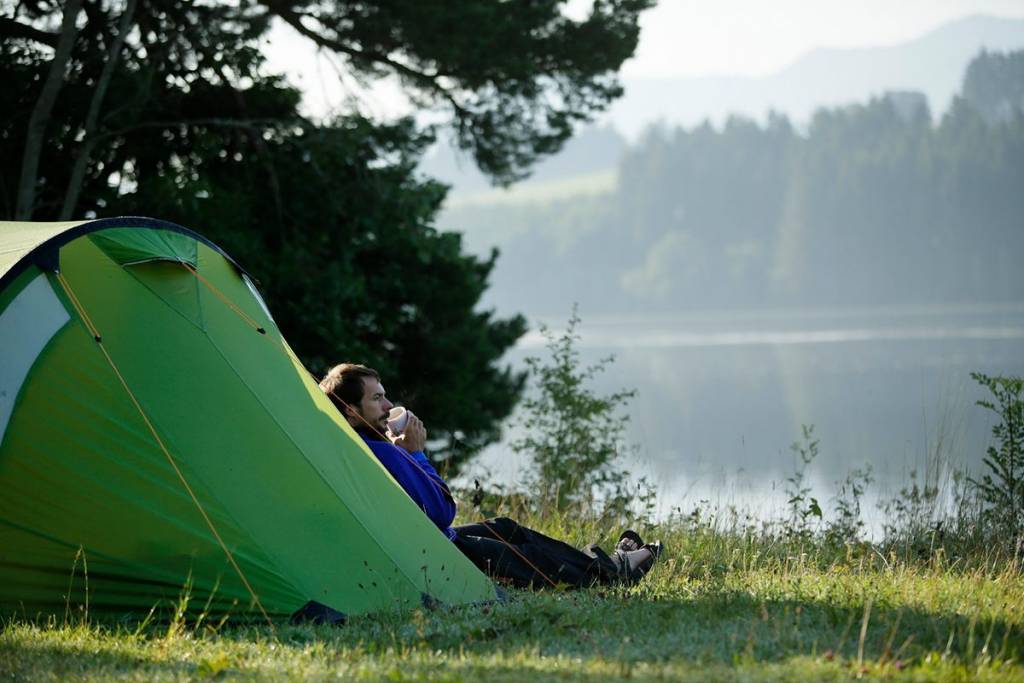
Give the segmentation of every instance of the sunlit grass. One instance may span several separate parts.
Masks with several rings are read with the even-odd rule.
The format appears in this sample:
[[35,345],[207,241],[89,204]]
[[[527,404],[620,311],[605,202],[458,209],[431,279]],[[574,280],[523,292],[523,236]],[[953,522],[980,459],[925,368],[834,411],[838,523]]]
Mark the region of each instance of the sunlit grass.
[[[0,676],[17,680],[190,680],[205,678],[506,681],[665,679],[703,681],[795,681],[891,678],[902,680],[1024,680],[1024,576],[1017,558],[977,549],[974,557],[950,557],[942,550],[925,557],[864,544],[834,548],[817,541],[796,541],[676,520],[642,530],[665,541],[668,553],[647,579],[636,587],[560,592],[510,592],[510,600],[491,605],[357,616],[343,627],[251,627],[188,616],[168,604],[151,623],[102,621],[79,610],[47,622],[19,618],[5,623],[0,634]],[[527,522],[578,544],[598,540],[610,545],[619,530],[595,520],[574,521],[567,516],[533,517],[522,511]]]

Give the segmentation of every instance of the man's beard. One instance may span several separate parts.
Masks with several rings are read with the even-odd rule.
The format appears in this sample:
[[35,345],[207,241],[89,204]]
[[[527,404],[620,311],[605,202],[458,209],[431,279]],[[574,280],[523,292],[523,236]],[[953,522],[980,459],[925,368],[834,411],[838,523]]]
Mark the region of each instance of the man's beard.
[[362,426],[377,432],[382,435],[387,431],[387,423],[388,415],[386,414],[379,417],[377,422],[375,422],[366,416],[361,410],[357,410],[357,412],[361,418]]

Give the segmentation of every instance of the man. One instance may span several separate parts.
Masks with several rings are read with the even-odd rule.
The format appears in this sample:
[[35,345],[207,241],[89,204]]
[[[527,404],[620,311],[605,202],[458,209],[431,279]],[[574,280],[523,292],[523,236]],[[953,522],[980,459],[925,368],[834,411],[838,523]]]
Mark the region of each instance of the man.
[[362,365],[344,363],[331,368],[319,385],[378,459],[410,497],[448,538],[479,568],[493,578],[506,581],[518,587],[536,587],[566,585],[574,587],[637,581],[648,572],[661,551],[660,543],[646,545],[634,531],[624,531],[612,557],[593,544],[580,550],[520,525],[508,518],[498,518],[452,528],[457,506],[449,488],[423,452],[427,439],[425,426],[415,415],[409,414],[408,422],[399,436],[388,432],[388,414],[394,406],[387,397],[378,372]]

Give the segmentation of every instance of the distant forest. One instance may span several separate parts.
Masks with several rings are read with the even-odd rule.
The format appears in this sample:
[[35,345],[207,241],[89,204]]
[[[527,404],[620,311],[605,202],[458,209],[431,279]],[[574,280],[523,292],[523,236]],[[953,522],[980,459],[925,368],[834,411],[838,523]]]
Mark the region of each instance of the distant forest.
[[465,206],[448,212],[444,227],[467,230],[472,243],[474,230],[497,236],[502,251],[491,292],[491,304],[536,315],[564,313],[573,300],[592,313],[806,305],[843,306],[1022,301],[1024,288],[1024,51],[1005,54],[981,52],[968,66],[960,94],[945,114],[935,121],[922,94],[910,92],[889,93],[861,105],[819,110],[805,130],[797,130],[784,116],[773,116],[764,124],[734,117],[718,130],[707,124],[690,130],[653,127],[624,154],[613,191],[543,203]]

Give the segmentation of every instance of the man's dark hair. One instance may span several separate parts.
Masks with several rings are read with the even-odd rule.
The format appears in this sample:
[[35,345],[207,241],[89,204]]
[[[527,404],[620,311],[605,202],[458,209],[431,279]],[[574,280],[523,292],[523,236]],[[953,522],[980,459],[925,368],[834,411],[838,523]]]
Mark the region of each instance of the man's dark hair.
[[355,407],[360,405],[363,397],[364,387],[364,378],[371,378],[380,382],[380,375],[374,370],[363,365],[350,363],[341,363],[331,368],[319,383],[321,389],[344,414],[344,407],[341,401]]

